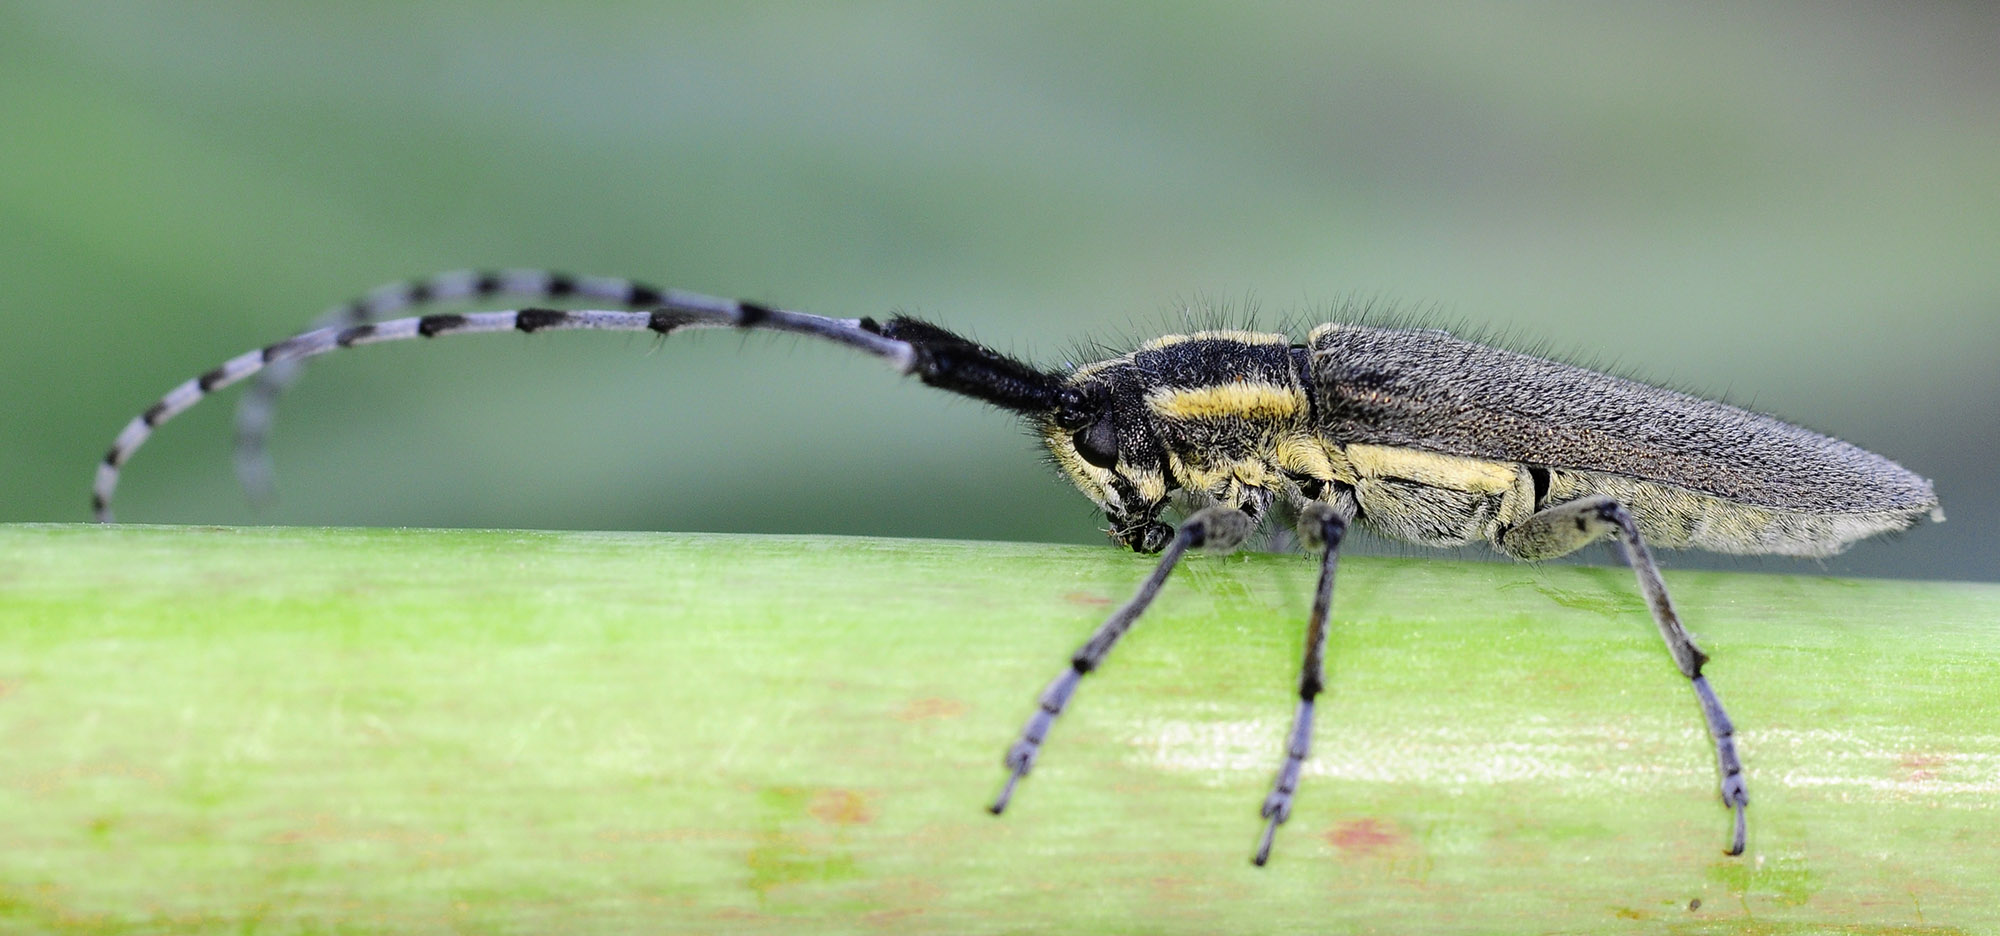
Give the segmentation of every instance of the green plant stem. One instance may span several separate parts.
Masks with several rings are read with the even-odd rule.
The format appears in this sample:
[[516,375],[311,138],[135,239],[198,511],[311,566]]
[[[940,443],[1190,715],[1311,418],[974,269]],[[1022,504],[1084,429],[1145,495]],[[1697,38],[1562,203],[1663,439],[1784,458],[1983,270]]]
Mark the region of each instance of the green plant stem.
[[13,525],[0,531],[0,931],[758,931],[792,926],[939,932],[1576,931],[1621,927],[1770,932],[1837,922],[1994,929],[2000,857],[2000,587],[1707,573],[1668,573],[1678,608],[1713,660],[1707,672],[1739,727],[1752,798],[1749,854],[1723,856],[1727,825],[1700,716],[1624,569],[1357,558],[1342,562],[1314,749],[1295,812],[1264,870],[1248,861],[1290,716],[1316,565],[1300,556],[1192,557],[1104,667],[1085,680],[1004,818],[983,811],[1004,776],[999,761],[1047,680],[1152,564],[1108,547],[710,535]]

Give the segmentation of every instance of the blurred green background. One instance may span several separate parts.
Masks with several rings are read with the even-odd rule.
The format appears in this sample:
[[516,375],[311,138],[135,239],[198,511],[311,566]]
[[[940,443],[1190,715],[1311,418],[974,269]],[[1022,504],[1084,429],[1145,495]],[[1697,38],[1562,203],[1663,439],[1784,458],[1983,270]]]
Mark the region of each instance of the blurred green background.
[[[1079,338],[1117,342],[1177,325],[1183,305],[1257,306],[1267,324],[1320,318],[1346,297],[1383,298],[1434,309],[1433,317],[1772,411],[1887,454],[1935,481],[1952,520],[1818,564],[1756,559],[1754,569],[2000,579],[2000,366],[2000,16],[1991,5],[1272,5],[471,3],[6,1],[0,8],[0,366],[0,520],[84,520],[91,468],[121,424],[175,383],[298,328],[328,306],[390,279],[464,266],[556,266],[849,316],[914,311],[1041,361],[1063,360]],[[168,426],[130,465],[118,506],[125,521],[830,532],[1100,542],[1088,504],[1053,478],[1009,418],[894,379],[876,363],[789,339],[714,333],[673,339],[567,334],[387,346],[318,361],[286,403],[274,439],[283,500],[262,514],[245,505],[229,467],[231,392]]]

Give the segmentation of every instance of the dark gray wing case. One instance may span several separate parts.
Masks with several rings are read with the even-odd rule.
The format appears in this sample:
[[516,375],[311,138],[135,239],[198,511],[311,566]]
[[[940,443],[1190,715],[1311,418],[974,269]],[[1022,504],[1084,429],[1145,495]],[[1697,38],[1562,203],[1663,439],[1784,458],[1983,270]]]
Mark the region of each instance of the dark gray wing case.
[[1309,340],[1320,430],[1335,442],[1386,445],[1500,461],[1614,473],[1673,485],[1754,506],[1819,513],[1925,512],[1939,503],[1929,482],[1889,460],[1852,445],[1758,413],[1570,365],[1469,342],[1438,331],[1332,324],[1315,329]]

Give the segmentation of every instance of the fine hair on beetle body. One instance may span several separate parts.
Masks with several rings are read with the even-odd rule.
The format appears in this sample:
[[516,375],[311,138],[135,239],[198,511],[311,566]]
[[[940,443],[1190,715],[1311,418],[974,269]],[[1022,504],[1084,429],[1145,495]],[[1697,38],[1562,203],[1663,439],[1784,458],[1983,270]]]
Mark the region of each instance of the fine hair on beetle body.
[[[1733,818],[1725,852],[1745,851],[1749,792],[1732,722],[1703,670],[1709,659],[1682,625],[1650,550],[1656,546],[1748,555],[1827,556],[1858,540],[1944,517],[1930,482],[1879,455],[1764,414],[1433,329],[1376,323],[1380,309],[1342,308],[1312,326],[1267,333],[1242,324],[1156,336],[1124,351],[1104,349],[1059,367],[1039,367],[912,316],[838,319],[610,278],[518,271],[449,273],[383,287],[329,312],[309,331],[236,356],[174,387],[122,428],[97,470],[92,511],[106,523],[123,465],[160,425],[223,387],[255,378],[239,410],[237,465],[253,495],[269,491],[265,446],[277,399],[308,357],[369,344],[477,333],[583,330],[672,333],[701,327],[780,332],[820,339],[875,357],[923,384],[1015,413],[1041,442],[1052,465],[1099,509],[1115,543],[1160,559],[1133,596],[1106,619],[1043,690],[1023,730],[1002,759],[1008,773],[990,811],[1004,812],[1081,683],[1139,619],[1189,551],[1229,552],[1281,516],[1319,567],[1297,682],[1298,699],[1268,796],[1253,862],[1264,865],[1292,806],[1310,750],[1316,701],[1322,691],[1338,555],[1351,527],[1426,548],[1482,544],[1517,560],[1555,559],[1602,540],[1620,548],[1674,664],[1695,694],[1713,747],[1720,799]],[[616,308],[413,313],[432,303],[510,300],[602,304]]]

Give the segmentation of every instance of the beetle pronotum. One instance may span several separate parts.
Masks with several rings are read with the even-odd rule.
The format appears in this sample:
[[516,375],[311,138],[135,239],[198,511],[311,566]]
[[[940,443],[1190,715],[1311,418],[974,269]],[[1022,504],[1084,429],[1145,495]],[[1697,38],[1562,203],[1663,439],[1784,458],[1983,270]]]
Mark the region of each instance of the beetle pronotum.
[[[1682,627],[1647,544],[1749,554],[1827,556],[1862,538],[1942,517],[1931,483],[1881,456],[1765,415],[1587,369],[1459,339],[1443,332],[1336,323],[1315,327],[1302,345],[1278,334],[1222,330],[1164,336],[1106,360],[1062,369],[1037,368],[916,318],[836,319],[612,279],[515,271],[451,273],[387,287],[333,311],[320,327],[237,357],[175,387],[123,428],[99,467],[92,500],[96,518],[107,523],[120,469],[158,426],[222,387],[262,374],[240,412],[238,465],[253,493],[269,484],[262,447],[274,401],[304,358],[362,344],[459,334],[594,329],[670,333],[694,326],[765,330],[813,336],[871,354],[928,385],[1009,410],[1029,422],[1064,475],[1105,512],[1115,542],[1162,558],[1135,595],[1104,622],[1049,685],[1004,762],[1009,775],[990,809],[1002,813],[1078,686],[1145,610],[1188,550],[1232,551],[1279,510],[1295,519],[1302,543],[1321,557],[1292,726],[1262,817],[1266,820],[1253,861],[1267,861],[1276,829],[1288,819],[1309,748],[1339,548],[1351,524],[1412,544],[1450,546],[1482,541],[1518,560],[1557,558],[1607,536],[1620,544],[1675,663],[1698,697],[1715,750],[1721,801],[1734,812],[1728,854],[1744,851],[1748,794],[1731,721],[1702,671],[1707,658]],[[501,298],[603,300],[622,310],[519,310],[387,318],[428,302]],[[1184,514],[1176,527],[1159,519],[1170,506]]]

